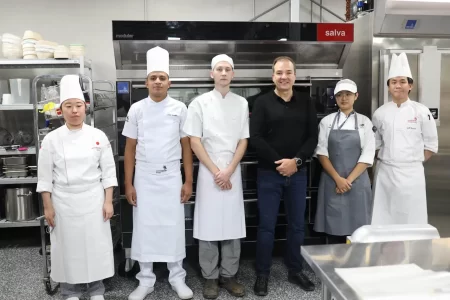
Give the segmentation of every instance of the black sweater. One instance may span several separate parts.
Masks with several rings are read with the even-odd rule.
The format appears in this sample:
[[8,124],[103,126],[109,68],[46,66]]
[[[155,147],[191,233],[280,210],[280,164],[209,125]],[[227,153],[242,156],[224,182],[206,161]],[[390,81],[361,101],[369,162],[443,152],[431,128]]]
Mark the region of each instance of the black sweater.
[[278,160],[286,158],[291,159],[295,157],[301,158],[303,162],[312,156],[317,145],[318,141],[318,125],[316,109],[310,98],[309,94],[294,91],[293,95],[290,101],[286,102],[272,91],[259,97],[255,102],[250,119],[250,142],[257,154],[260,167],[268,169],[274,169],[278,166],[274,162]]

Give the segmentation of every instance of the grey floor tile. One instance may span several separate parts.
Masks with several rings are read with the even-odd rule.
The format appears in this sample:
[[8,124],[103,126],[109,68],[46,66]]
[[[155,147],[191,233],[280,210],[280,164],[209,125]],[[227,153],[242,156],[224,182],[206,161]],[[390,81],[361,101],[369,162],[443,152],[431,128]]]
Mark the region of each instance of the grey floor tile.
[[[5,247],[0,249],[0,300],[42,300],[61,299],[59,293],[52,297],[46,294],[42,280],[43,276],[43,262],[37,247]],[[273,264],[271,277],[269,283],[269,295],[263,298],[253,295],[253,285],[255,277],[252,260],[243,260],[238,277],[241,282],[246,286],[247,294],[243,299],[291,300],[292,299],[305,300],[320,299],[321,284],[310,269],[306,267],[306,273],[316,285],[316,291],[307,293],[296,286],[287,282],[287,272],[282,260],[275,258]],[[134,289],[139,282],[134,278],[125,278],[117,275],[105,281],[106,290],[105,299],[110,300],[125,299]],[[171,289],[167,280],[168,273],[162,264],[155,272],[158,277],[155,286],[155,291],[145,299],[178,299],[176,295]],[[186,282],[194,290],[194,299],[202,299],[202,285],[203,281],[196,265],[185,264],[188,274]],[[229,295],[225,290],[221,290],[219,300],[238,299]],[[86,297],[82,299],[90,299]]]

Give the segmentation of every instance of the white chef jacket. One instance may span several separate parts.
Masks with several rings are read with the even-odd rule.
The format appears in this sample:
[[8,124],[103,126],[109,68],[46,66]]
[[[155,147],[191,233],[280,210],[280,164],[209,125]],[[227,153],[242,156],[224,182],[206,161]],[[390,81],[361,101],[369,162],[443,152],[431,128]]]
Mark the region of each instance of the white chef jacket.
[[200,95],[189,104],[187,118],[183,129],[189,136],[200,137],[205,150],[209,153],[213,153],[228,152],[235,153],[239,140],[249,138],[249,114],[248,101],[244,98],[229,91],[224,97],[215,89],[207,93]]
[[[319,127],[319,133],[318,144],[315,150],[314,156],[317,157],[317,155],[329,156],[328,149],[328,139],[333,121],[337,113],[340,113],[339,120],[339,125],[336,119],[335,125],[333,129],[337,129],[342,124],[344,124],[341,130],[355,130],[355,114],[351,114],[348,118],[343,112],[337,112],[326,116],[321,121]],[[368,117],[357,113],[358,128],[361,144],[361,154],[358,162],[368,164],[372,166],[375,154],[375,137],[372,123]]]
[[[49,133],[43,140],[39,154],[39,162],[37,192],[53,192],[53,183],[62,186],[88,186],[95,182],[101,181],[104,189],[117,185],[116,171],[114,159],[110,143],[105,133],[84,123],[82,128],[77,130],[71,130],[65,125]],[[73,160],[66,156],[67,151],[66,147],[77,148],[80,156],[86,156],[85,164],[70,165]],[[92,151],[91,155],[84,151]]]
[[428,150],[437,154],[438,148],[438,135],[435,121],[427,106],[409,99],[398,107],[396,103],[390,102],[383,105],[375,111],[372,119],[376,133],[376,149],[379,150],[378,157],[382,161],[395,163],[398,162],[424,162],[424,150]]
[[[168,96],[163,100],[157,103],[148,97],[131,105],[128,113],[122,134],[128,138],[137,139],[136,156],[136,161],[152,163],[164,163],[182,159],[182,151],[180,139],[187,136],[182,129],[186,119],[187,112],[187,108],[185,104]],[[178,129],[175,134],[168,134],[167,130],[158,130],[159,127],[167,126],[168,127],[176,125]],[[153,125],[150,116],[163,114],[163,121],[155,121]],[[149,124],[144,124],[144,122],[149,122]]]

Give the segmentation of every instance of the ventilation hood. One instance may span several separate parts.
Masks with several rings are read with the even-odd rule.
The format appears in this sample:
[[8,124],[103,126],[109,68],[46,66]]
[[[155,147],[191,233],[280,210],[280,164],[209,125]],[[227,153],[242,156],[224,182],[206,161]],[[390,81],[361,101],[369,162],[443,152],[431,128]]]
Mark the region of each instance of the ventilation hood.
[[226,54],[233,58],[236,70],[236,78],[244,80],[248,78],[267,78],[271,76],[272,62],[276,56],[289,56],[297,62],[297,78],[342,78],[342,68],[353,40],[353,24],[349,23],[296,23],[242,22],[139,21],[113,21],[113,35],[114,53],[118,80],[141,80],[146,77],[146,52],[153,47],[159,46],[168,50],[170,54],[170,70],[171,80],[209,79],[210,64],[213,57],[218,54]]
[[450,37],[450,0],[377,0],[375,3],[375,16],[374,35],[391,36],[424,37]]

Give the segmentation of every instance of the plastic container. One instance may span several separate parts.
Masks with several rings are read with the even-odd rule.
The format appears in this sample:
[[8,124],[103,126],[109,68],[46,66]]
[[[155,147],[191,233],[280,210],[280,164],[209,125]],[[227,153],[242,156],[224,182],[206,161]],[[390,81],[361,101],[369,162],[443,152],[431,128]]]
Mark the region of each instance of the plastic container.
[[10,89],[14,104],[30,104],[30,90],[31,84],[30,79],[10,79]]

